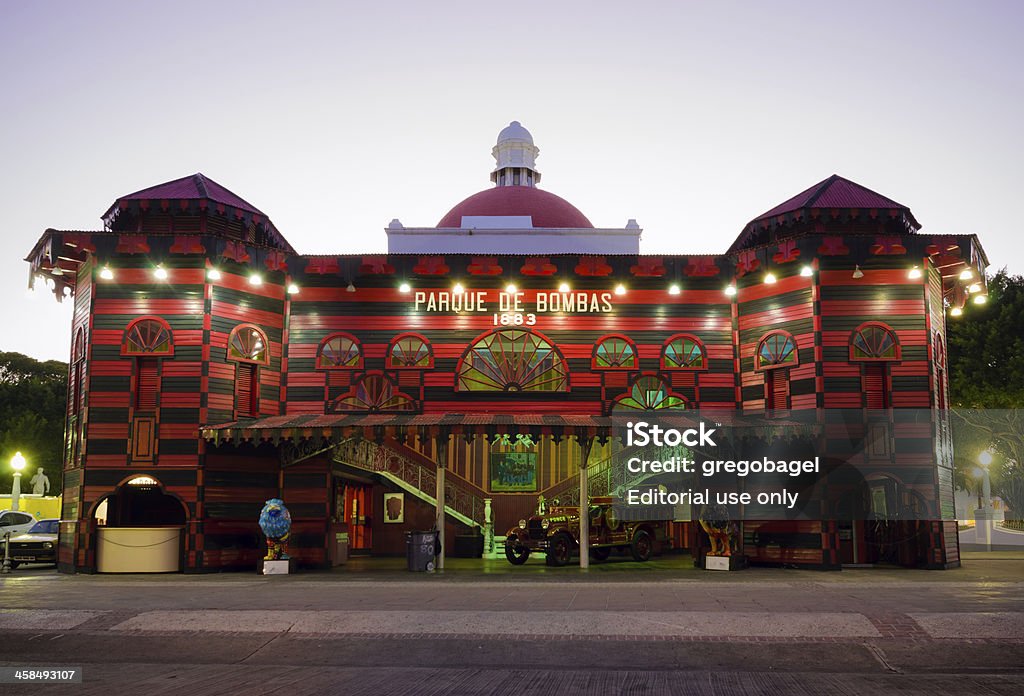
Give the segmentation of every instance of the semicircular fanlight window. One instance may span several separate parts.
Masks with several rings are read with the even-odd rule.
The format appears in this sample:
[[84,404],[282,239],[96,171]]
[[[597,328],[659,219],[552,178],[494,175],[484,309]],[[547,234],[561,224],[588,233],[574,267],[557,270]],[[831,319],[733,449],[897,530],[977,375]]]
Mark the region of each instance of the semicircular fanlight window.
[[349,336],[337,335],[327,340],[321,347],[317,362],[317,368],[362,368],[362,353],[359,343]]
[[605,368],[636,368],[636,355],[633,345],[625,339],[620,337],[610,337],[601,340],[595,348],[594,357],[594,368],[598,369]]
[[336,400],[334,406],[334,412],[380,412],[411,411],[415,410],[415,403],[410,397],[395,390],[394,385],[391,381],[381,374],[368,374],[359,381],[349,393]]
[[493,332],[481,338],[469,348],[460,365],[458,375],[458,387],[459,391],[554,392],[568,391],[568,368],[564,360],[551,344],[541,336],[524,330],[506,329]]
[[851,359],[897,359],[897,341],[893,332],[884,327],[875,325],[870,325],[861,328],[854,332],[851,342],[852,349],[851,354]]
[[683,398],[672,394],[664,379],[654,375],[647,375],[639,378],[632,386],[629,393],[617,401],[615,407],[636,410],[685,409],[686,403]]
[[429,346],[422,338],[412,335],[398,337],[392,345],[388,356],[389,368],[429,368],[431,364],[431,354]]
[[764,338],[759,345],[756,356],[757,368],[763,368],[789,365],[796,363],[796,345],[793,339],[789,335],[781,333],[774,333]]
[[689,369],[705,367],[705,355],[702,345],[694,339],[685,337],[676,337],[665,345],[663,352],[663,361],[662,368],[667,369]]
[[146,355],[171,353],[171,332],[161,322],[151,319],[144,319],[134,323],[126,332],[123,345],[123,354],[128,355]]
[[229,359],[266,363],[269,358],[269,353],[266,336],[259,330],[253,327],[240,327],[233,332],[230,340],[228,355]]

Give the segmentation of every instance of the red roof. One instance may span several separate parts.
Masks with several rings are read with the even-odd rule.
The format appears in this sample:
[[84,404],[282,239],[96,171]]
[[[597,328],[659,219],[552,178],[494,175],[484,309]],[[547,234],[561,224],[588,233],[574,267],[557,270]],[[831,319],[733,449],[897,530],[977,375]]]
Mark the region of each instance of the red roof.
[[482,191],[467,198],[455,206],[442,218],[436,227],[443,228],[461,228],[462,216],[531,216],[534,228],[593,228],[592,223],[575,207],[565,200],[549,192],[528,186],[501,186]]
[[834,208],[859,209],[892,209],[904,211],[916,228],[920,227],[913,218],[908,207],[838,175],[833,175],[760,215],[751,222],[786,214],[807,208],[829,209]]
[[199,173],[140,190],[120,197],[102,217],[107,217],[120,201],[137,200],[183,200],[204,199],[260,215],[265,216],[260,210],[223,186]]

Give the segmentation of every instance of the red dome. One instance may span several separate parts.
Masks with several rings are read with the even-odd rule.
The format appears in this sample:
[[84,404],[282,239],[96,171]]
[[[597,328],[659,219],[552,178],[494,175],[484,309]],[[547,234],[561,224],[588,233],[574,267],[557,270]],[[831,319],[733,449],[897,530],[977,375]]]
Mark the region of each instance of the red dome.
[[462,216],[531,216],[534,228],[593,228],[592,223],[573,205],[552,193],[528,186],[500,186],[482,191],[467,198],[451,209],[438,224],[439,228],[461,228]]

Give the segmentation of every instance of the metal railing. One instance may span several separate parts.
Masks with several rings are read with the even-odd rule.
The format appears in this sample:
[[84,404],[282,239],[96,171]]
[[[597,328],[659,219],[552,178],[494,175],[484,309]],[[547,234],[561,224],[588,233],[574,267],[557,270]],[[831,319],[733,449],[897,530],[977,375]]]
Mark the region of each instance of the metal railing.
[[[604,459],[590,465],[587,469],[589,494],[593,497],[621,494],[623,490],[636,485],[654,474],[648,473],[638,474],[631,477],[627,476],[626,460],[635,454],[636,448],[626,447]],[[579,478],[576,474],[544,490],[540,493],[550,505],[557,499],[559,506],[579,506]]]
[[[333,455],[335,460],[344,464],[383,475],[396,482],[405,483],[403,487],[415,493],[422,499],[436,505],[436,469],[394,450],[367,440],[348,440],[338,445]],[[445,509],[468,525],[484,526],[484,498],[468,483],[457,477],[450,475],[445,477]]]

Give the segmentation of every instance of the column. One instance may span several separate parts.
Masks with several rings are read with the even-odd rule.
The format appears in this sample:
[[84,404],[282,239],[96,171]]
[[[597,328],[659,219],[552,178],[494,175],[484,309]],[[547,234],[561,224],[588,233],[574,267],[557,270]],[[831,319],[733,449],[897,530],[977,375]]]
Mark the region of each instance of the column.
[[583,436],[576,435],[581,449],[581,460],[579,470],[579,504],[580,522],[579,545],[579,565],[581,569],[589,569],[589,487],[588,464],[593,441],[593,437],[589,435]]
[[435,438],[437,459],[435,504],[435,523],[438,533],[438,539],[440,543],[441,552],[437,560],[436,569],[444,570],[445,548],[445,486],[448,445],[448,431],[441,431]]

